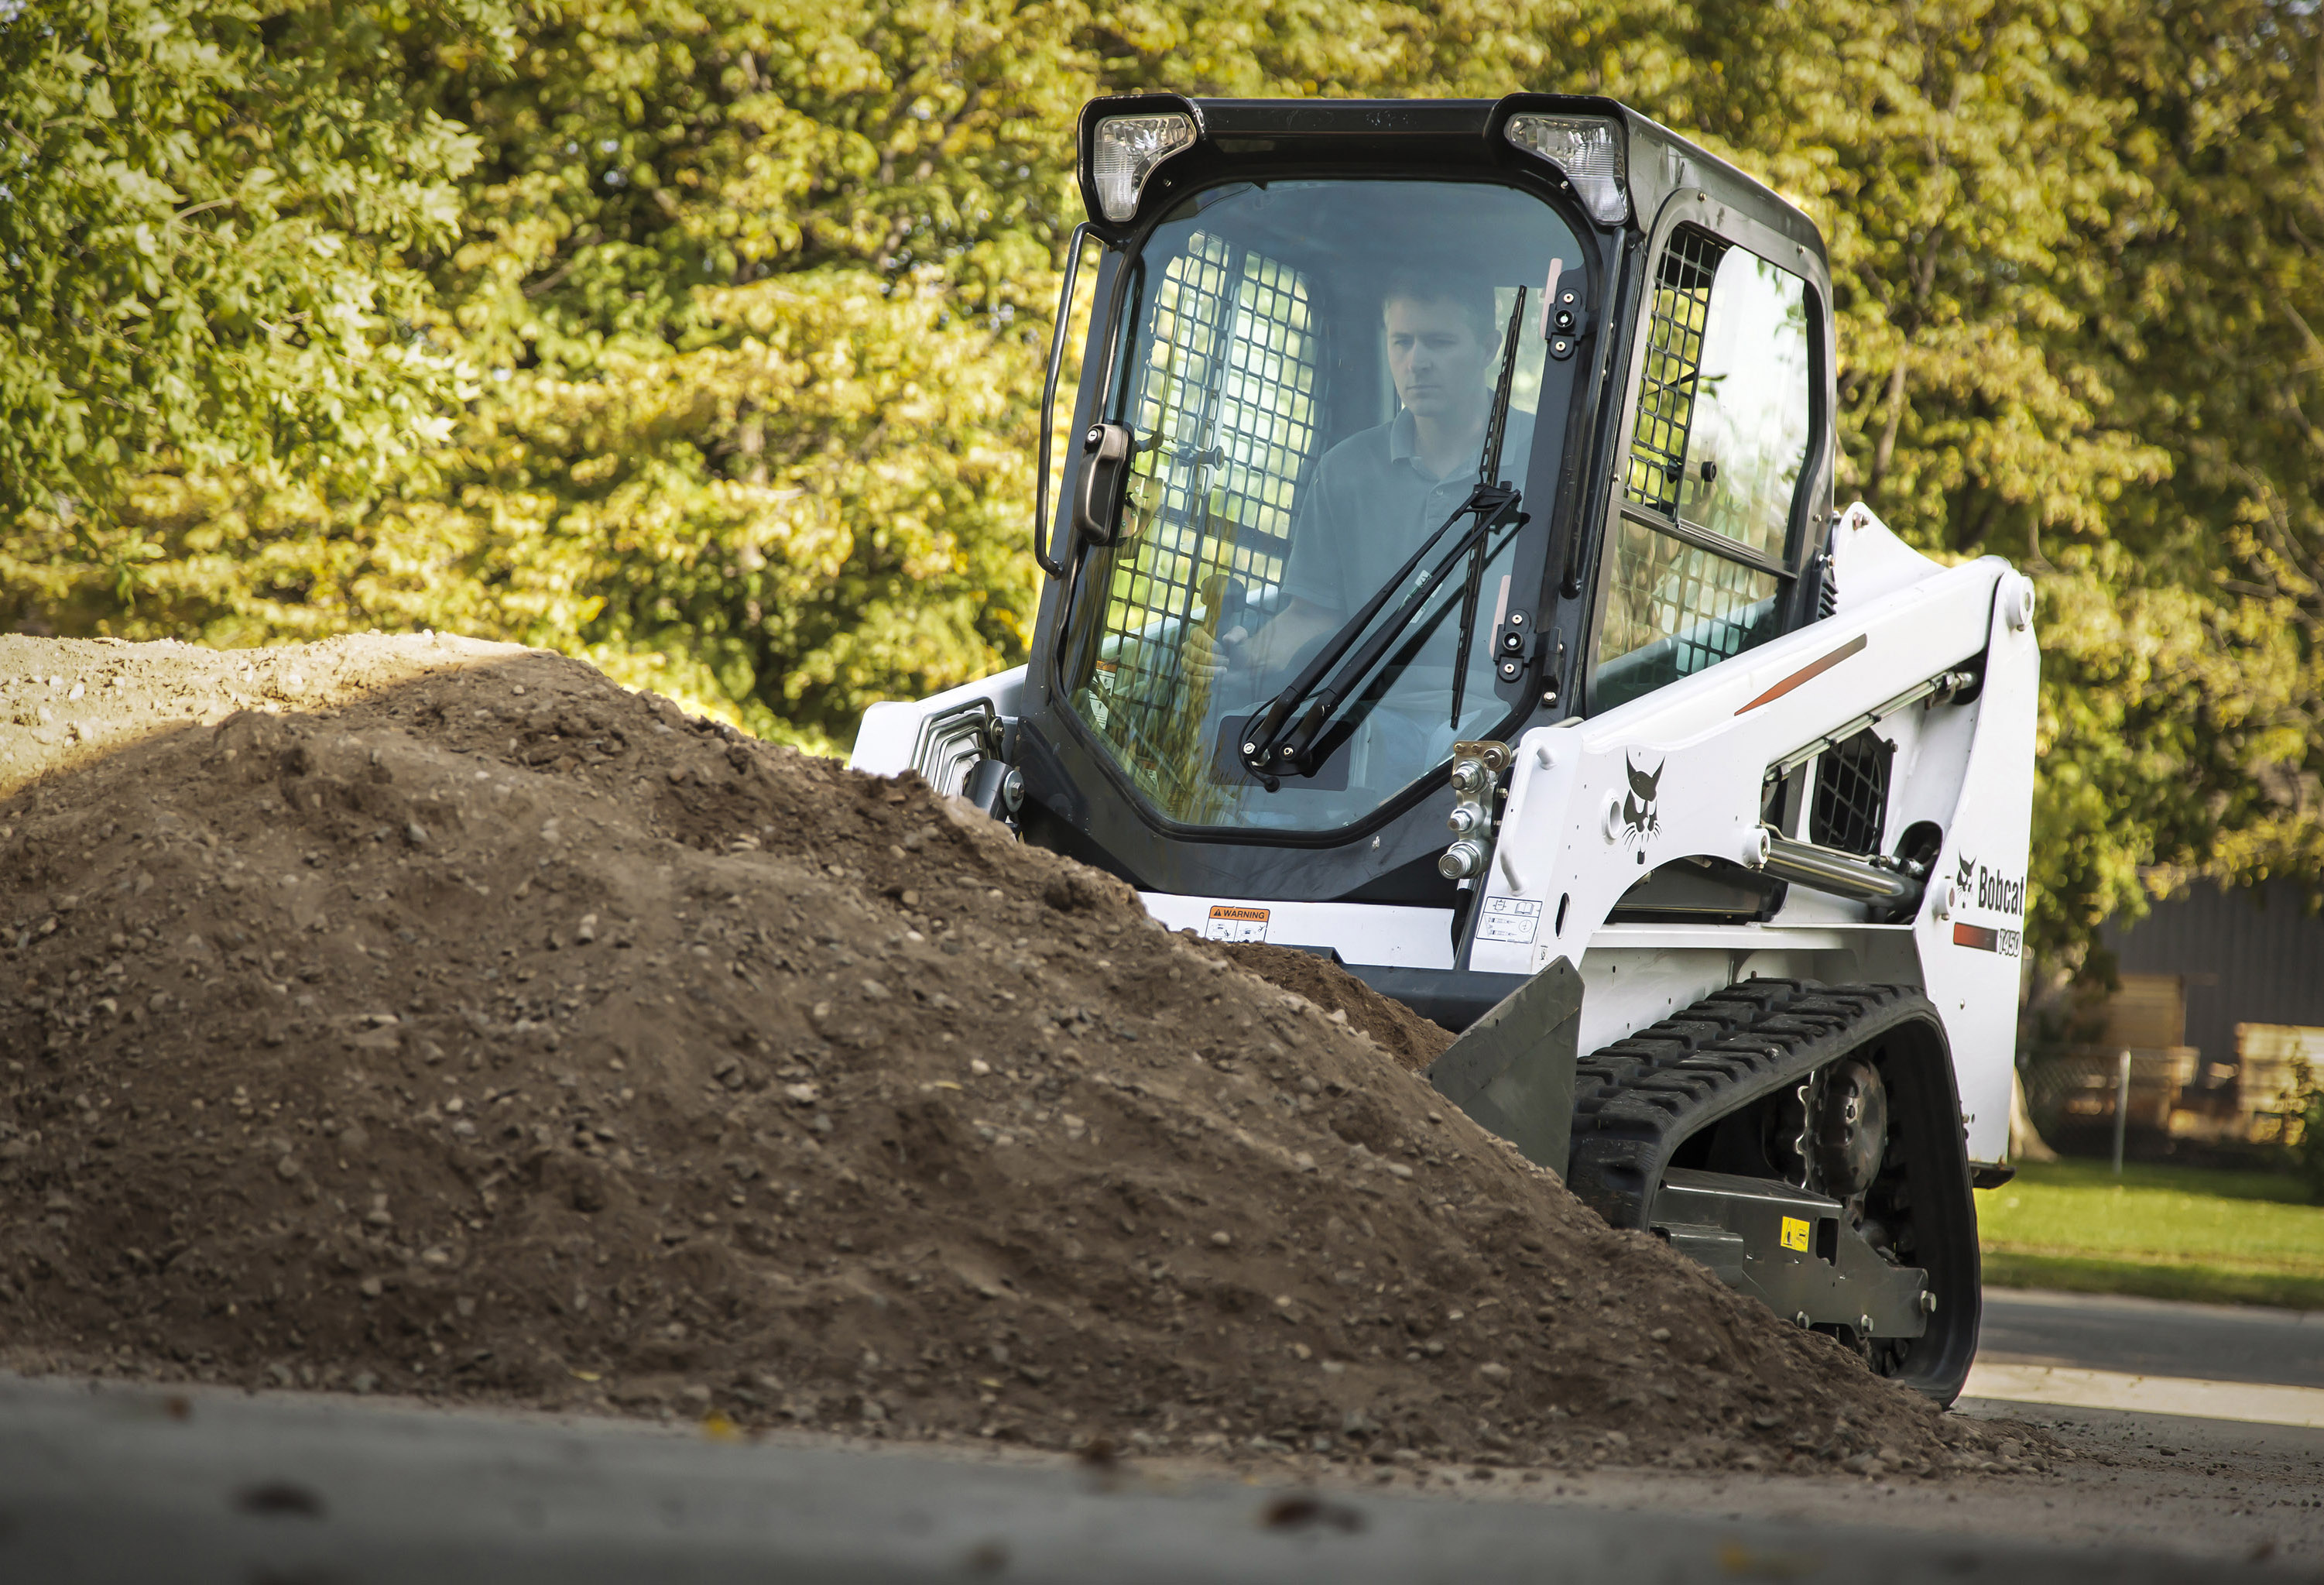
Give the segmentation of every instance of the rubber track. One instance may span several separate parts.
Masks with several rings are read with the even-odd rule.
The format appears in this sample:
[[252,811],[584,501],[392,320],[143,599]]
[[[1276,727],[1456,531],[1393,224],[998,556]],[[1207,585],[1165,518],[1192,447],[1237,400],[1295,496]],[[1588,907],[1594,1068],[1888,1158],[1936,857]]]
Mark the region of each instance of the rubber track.
[[1678,1145],[1717,1120],[1800,1080],[1892,1027],[1922,1018],[1942,1027],[1934,1009],[1915,988],[1890,985],[1826,986],[1794,981],[1759,980],[1731,985],[1665,1020],[1585,1056],[1578,1063],[1569,1188],[1615,1228],[1646,1228],[1655,1193]]

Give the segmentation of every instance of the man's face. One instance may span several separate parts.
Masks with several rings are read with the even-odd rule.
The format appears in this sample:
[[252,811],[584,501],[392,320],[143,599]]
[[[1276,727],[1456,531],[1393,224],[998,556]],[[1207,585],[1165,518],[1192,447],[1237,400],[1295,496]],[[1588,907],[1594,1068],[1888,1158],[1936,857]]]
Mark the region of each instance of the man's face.
[[1483,380],[1489,355],[1459,308],[1449,300],[1423,301],[1397,297],[1385,303],[1384,317],[1392,377],[1400,402],[1417,418],[1458,422],[1467,418],[1484,401]]

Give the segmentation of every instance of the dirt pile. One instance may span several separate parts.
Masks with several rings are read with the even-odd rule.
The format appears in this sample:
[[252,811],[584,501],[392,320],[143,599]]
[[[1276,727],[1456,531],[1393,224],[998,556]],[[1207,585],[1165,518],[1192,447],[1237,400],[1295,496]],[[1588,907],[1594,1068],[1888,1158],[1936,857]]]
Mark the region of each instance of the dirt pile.
[[161,732],[192,724],[215,724],[240,708],[268,712],[326,709],[431,672],[516,659],[529,652],[520,647],[432,633],[420,638],[354,637],[263,650],[214,650],[172,642],[133,644],[119,640],[60,641],[0,633],[0,797],[14,792],[38,775],[67,770]]
[[[1480,1461],[1943,1466],[1990,1460],[1987,1434],[1874,1379],[1828,1341],[1785,1327],[1644,1236],[1614,1234],[1344,1019],[1151,924],[1125,888],[903,784],[743,739],[548,654],[451,654],[371,639],[379,675],[420,674],[310,714],[239,711],[48,773],[0,803],[0,1351],[14,1367],[433,1394],[928,1435]],[[32,671],[115,696],[123,720],[198,652],[48,643]]]
[[1298,994],[1371,1039],[1405,1068],[1423,1073],[1454,1038],[1452,1032],[1417,1015],[1405,1005],[1381,994],[1317,954],[1260,943],[1220,944],[1217,947],[1232,963],[1286,991]]

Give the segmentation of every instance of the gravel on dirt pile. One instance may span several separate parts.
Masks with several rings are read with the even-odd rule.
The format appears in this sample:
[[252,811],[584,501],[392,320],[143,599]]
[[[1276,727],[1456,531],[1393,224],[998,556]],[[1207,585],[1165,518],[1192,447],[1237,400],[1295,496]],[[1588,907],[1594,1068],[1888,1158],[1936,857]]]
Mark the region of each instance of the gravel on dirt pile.
[[0,1356],[12,1368],[408,1393],[928,1436],[1372,1459],[1932,1470],[2004,1462],[1998,1433],[1944,1416],[1638,1234],[1618,1234],[1433,1093],[1348,989],[1296,995],[1150,922],[1121,883],[1040,850],[928,790],[745,739],[555,656],[378,638],[334,641],[342,686],[203,721],[172,689],[237,660],[168,647],[10,640],[0,747],[25,750],[28,696],[106,696],[115,748],[48,769],[0,801]]
[[1402,1003],[1383,995],[1319,954],[1299,949],[1260,943],[1235,943],[1215,946],[1238,967],[1310,1000],[1329,1015],[1342,1015],[1351,1027],[1369,1037],[1402,1066],[1423,1073],[1454,1039],[1452,1032],[1420,1016]]

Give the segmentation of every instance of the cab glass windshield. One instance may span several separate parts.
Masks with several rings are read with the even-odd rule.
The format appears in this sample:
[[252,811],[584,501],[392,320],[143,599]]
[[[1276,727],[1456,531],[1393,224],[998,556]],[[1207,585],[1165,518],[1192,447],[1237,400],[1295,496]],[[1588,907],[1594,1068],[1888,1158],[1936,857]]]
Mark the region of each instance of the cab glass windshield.
[[[1505,360],[1510,391],[1496,478],[1518,486],[1554,477],[1554,424],[1535,427],[1545,355],[1545,290],[1554,272],[1579,272],[1582,255],[1571,228],[1540,199],[1495,184],[1348,180],[1244,182],[1196,193],[1157,226],[1132,263],[1104,416],[1130,426],[1137,446],[1115,543],[1086,552],[1067,628],[1064,678],[1072,709],[1130,781],[1161,816],[1190,825],[1325,831],[1351,825],[1446,763],[1453,742],[1499,728],[1513,705],[1496,680],[1490,642],[1516,588],[1529,604],[1518,571],[1539,562],[1523,530],[1499,531],[1480,558],[1427,585],[1432,556],[1402,580],[1398,570],[1475,488]],[[1346,702],[1313,776],[1285,775],[1271,790],[1244,769],[1237,751],[1251,719],[1392,579],[1398,584],[1373,626],[1387,626],[1407,594],[1425,587],[1422,604]],[[1477,594],[1456,718],[1454,669],[1470,589]],[[1546,503],[1528,502],[1539,534]],[[1515,357],[1503,358],[1515,319]]]

